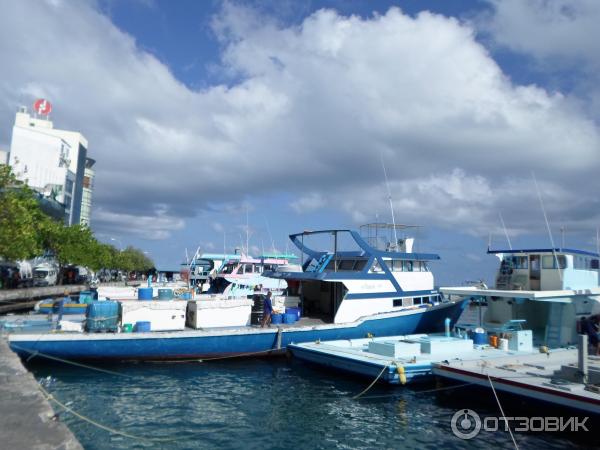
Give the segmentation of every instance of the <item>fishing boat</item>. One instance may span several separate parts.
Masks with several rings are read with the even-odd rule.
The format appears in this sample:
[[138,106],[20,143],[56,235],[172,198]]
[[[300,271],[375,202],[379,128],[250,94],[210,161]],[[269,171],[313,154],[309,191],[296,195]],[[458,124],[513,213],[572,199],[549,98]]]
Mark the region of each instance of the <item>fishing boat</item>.
[[242,257],[238,254],[222,254],[204,253],[199,256],[197,251],[190,263],[186,263],[182,264],[189,270],[189,279],[191,286],[195,286],[200,294],[208,291],[210,287],[210,281],[216,277],[224,262],[238,260]]
[[[291,235],[291,240],[302,252],[302,271],[272,271],[262,274],[277,280],[285,280],[288,285],[283,304],[297,303],[301,312],[300,321],[289,320],[294,314],[285,314],[286,322],[272,327],[248,326],[219,326],[196,329],[188,328],[179,331],[102,333],[47,333],[13,334],[7,336],[12,349],[23,356],[47,355],[69,359],[132,360],[195,359],[235,355],[251,356],[283,353],[289,344],[309,341],[350,339],[443,331],[446,323],[454,324],[464,309],[467,299],[451,300],[444,297],[434,286],[434,279],[427,262],[440,259],[438,255],[412,252],[413,238],[404,237],[397,240],[397,225],[372,224],[366,227],[366,236],[354,230],[342,229],[307,232]],[[241,300],[207,299],[191,301],[198,305],[215,305],[211,308],[198,310],[198,314],[212,314],[212,310],[223,312],[229,308],[247,308],[247,324],[250,324],[251,306],[240,305]],[[333,249],[314,250],[306,245],[309,238],[333,238]],[[393,241],[383,237],[381,231],[393,231]],[[349,243],[355,249],[345,249],[344,245]]]
[[512,249],[487,251],[498,256],[500,263],[494,287],[441,288],[447,296],[487,301],[487,306],[480,323],[471,325],[465,324],[465,328],[476,327],[492,342],[510,342],[514,347],[526,350],[518,354],[496,354],[497,358],[458,358],[434,363],[433,374],[452,380],[474,384],[551,404],[600,414],[600,377],[598,356],[588,356],[587,327],[581,325],[600,313],[599,253],[564,248]]
[[97,292],[91,291],[83,291],[76,295],[67,295],[63,298],[42,300],[35,305],[34,310],[35,314],[50,314],[73,315],[78,315],[85,314],[88,304],[92,302],[97,296]]
[[211,295],[220,294],[226,298],[234,298],[245,297],[254,293],[255,287],[260,286],[263,292],[271,291],[275,294],[281,294],[287,287],[286,279],[274,278],[264,274],[268,272],[277,271],[282,267],[291,268],[290,261],[298,258],[294,255],[271,254],[254,257],[243,255],[237,255],[237,257],[225,260],[222,265],[210,279],[210,286],[206,293]]

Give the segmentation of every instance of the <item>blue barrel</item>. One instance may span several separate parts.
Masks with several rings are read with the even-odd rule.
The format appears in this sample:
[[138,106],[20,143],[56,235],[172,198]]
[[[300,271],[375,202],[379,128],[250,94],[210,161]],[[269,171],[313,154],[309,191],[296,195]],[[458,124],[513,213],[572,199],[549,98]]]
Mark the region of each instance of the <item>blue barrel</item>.
[[135,325],[135,331],[138,332],[150,332],[151,330],[151,322],[147,321],[137,321]]
[[161,300],[169,300],[173,299],[173,291],[172,289],[168,289],[164,288],[166,289],[158,289],[158,299]]
[[301,319],[301,311],[299,307],[286,307],[285,309],[285,313],[288,314],[294,314],[296,317],[296,321]]
[[153,296],[153,289],[151,288],[140,288],[142,287],[138,288],[138,300],[152,300]]
[[274,324],[281,324],[283,321],[283,315],[281,314],[272,314],[271,317],[271,322]]
[[286,324],[291,324],[297,321],[297,314],[295,313],[289,313],[285,312],[287,313],[283,315],[283,322]]
[[79,294],[79,303],[83,304],[87,304],[91,303],[94,299],[94,293],[91,291],[81,291]]
[[487,332],[483,331],[479,331],[475,330],[472,334],[474,345],[485,345],[488,343]]

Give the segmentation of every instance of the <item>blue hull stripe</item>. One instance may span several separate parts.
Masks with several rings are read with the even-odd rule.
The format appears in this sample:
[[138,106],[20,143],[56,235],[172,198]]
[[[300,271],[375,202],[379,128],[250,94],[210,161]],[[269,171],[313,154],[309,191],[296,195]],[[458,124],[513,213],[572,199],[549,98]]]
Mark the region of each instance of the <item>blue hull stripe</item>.
[[414,296],[422,296],[437,295],[439,292],[435,290],[422,290],[420,291],[412,291],[394,292],[372,293],[357,293],[353,294],[349,293],[344,298],[344,300],[362,299],[381,298],[400,298]]
[[258,333],[256,328],[249,328],[248,333],[240,333],[238,328],[233,334],[205,335],[201,333],[177,337],[171,332],[169,337],[161,337],[161,333],[152,333],[153,337],[137,338],[135,332],[125,338],[122,333],[117,340],[115,334],[106,334],[106,339],[98,339],[97,333],[92,340],[85,334],[78,335],[66,334],[64,340],[44,340],[44,333],[34,340],[20,339],[18,334],[10,335],[10,344],[12,349],[23,357],[37,352],[67,359],[125,360],[206,358],[229,355],[242,355],[252,353],[285,350],[288,344],[324,340],[332,340],[364,338],[369,334],[376,336],[387,336],[444,331],[444,318],[450,318],[453,325],[457,321],[467,301],[463,300],[443,307],[416,310],[412,314],[387,317],[376,317],[346,326],[339,325],[309,328],[310,327],[282,329],[281,338],[281,348],[277,349],[277,329],[262,330]]

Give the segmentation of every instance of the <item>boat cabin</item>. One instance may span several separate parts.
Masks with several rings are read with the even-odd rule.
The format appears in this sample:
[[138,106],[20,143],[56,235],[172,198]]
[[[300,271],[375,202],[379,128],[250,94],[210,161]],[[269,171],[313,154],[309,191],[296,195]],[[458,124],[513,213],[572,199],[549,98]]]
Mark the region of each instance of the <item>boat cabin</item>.
[[555,249],[505,250],[488,250],[488,254],[494,254],[500,258],[500,266],[496,278],[496,289],[543,291],[569,289],[583,289],[598,285],[599,257],[597,253],[571,249],[553,248]]
[[[288,286],[288,296],[298,296],[304,314],[327,322],[340,323],[353,321],[376,312],[392,312],[404,308],[422,308],[439,302],[440,296],[434,288],[434,279],[429,267],[429,261],[440,259],[438,255],[412,252],[414,240],[403,235],[399,237],[397,231],[405,232],[408,227],[384,224],[369,224],[361,228],[361,233],[345,229],[311,231],[290,235],[292,241],[302,253],[302,272],[270,272],[266,276],[286,279]],[[330,249],[317,251],[316,246],[306,244],[310,239],[328,242]]]

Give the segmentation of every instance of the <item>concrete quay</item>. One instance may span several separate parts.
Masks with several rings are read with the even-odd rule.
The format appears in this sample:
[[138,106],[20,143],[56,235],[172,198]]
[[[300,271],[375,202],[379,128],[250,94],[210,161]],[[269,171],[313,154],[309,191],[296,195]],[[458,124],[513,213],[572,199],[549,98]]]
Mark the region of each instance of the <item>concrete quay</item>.
[[0,448],[11,449],[27,449],[44,450],[48,449],[73,450],[84,449],[65,424],[54,419],[55,413],[49,402],[41,392],[33,375],[26,370],[20,359],[9,347],[5,339],[0,336]]
[[52,286],[14,289],[6,290],[0,290],[0,314],[26,309],[32,308],[38,300],[50,297],[56,297],[65,294],[76,294],[89,288],[84,285],[64,285],[62,286]]

